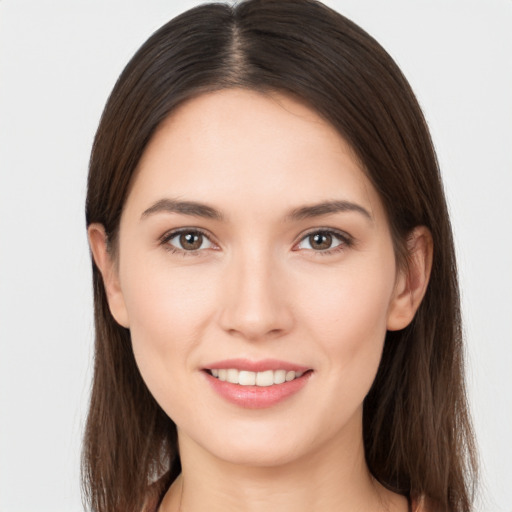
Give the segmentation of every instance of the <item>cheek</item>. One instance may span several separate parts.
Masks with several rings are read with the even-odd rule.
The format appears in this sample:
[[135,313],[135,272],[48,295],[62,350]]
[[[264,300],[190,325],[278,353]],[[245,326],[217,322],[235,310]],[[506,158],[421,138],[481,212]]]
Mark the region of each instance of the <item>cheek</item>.
[[138,265],[126,261],[124,268],[130,270],[122,274],[122,287],[129,318],[132,344],[136,361],[142,376],[155,398],[168,397],[170,403],[174,402],[169,395],[177,386],[170,386],[171,380],[175,383],[189,370],[193,370],[195,349],[200,346],[200,337],[204,324],[208,322],[212,300],[212,288],[204,286],[204,280],[199,273],[192,273],[183,269],[170,271],[168,267],[156,264],[150,265]]
[[335,371],[333,375],[346,377],[353,382],[362,379],[371,385],[379,364],[386,332],[387,314],[394,287],[394,265],[383,259],[372,264],[348,266],[321,279],[317,279],[314,287],[309,287],[314,291],[308,295],[308,300],[302,304],[301,315],[309,337],[321,346],[319,352],[325,354],[328,359],[327,364],[331,365]]

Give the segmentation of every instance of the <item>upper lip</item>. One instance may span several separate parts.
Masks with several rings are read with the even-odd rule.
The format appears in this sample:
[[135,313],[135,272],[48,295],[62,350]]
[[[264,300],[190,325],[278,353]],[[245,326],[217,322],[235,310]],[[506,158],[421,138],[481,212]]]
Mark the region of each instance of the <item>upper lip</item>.
[[205,369],[211,370],[214,369],[233,369],[257,372],[261,372],[271,370],[275,371],[278,370],[282,370],[300,372],[304,372],[310,369],[309,367],[285,361],[274,359],[267,359],[255,361],[241,358],[236,358],[234,359],[229,359],[213,362],[205,366]]

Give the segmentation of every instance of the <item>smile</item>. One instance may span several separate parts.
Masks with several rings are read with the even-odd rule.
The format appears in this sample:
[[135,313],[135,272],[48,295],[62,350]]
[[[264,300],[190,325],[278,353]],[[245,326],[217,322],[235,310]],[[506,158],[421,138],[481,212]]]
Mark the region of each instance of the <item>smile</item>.
[[203,374],[214,392],[223,399],[239,407],[249,409],[259,409],[272,407],[284,402],[301,391],[306,386],[314,372],[312,368],[281,360],[270,359],[255,361],[244,359],[231,359],[208,364],[203,369]]
[[260,371],[257,372],[230,368],[228,369],[214,369],[210,370],[210,374],[219,380],[233,384],[237,384],[243,386],[254,386],[267,387],[281,384],[292,381],[302,376],[304,372],[283,369]]

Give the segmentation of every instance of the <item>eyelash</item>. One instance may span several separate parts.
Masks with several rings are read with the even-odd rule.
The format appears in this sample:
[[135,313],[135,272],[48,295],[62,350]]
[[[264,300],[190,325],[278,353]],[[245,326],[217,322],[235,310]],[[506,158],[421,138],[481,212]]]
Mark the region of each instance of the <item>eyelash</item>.
[[206,232],[198,228],[183,228],[175,230],[166,233],[160,238],[160,242],[168,252],[174,254],[179,254],[185,257],[190,256],[199,256],[202,250],[188,250],[180,249],[171,245],[169,242],[173,239],[177,237],[182,234],[200,234],[208,240],[213,244],[210,238]]
[[[310,237],[317,234],[328,235],[339,240],[339,244],[332,248],[323,250],[306,249],[312,251],[314,255],[327,256],[340,252],[354,245],[354,239],[347,233],[330,228],[316,228],[304,234],[294,246],[298,245]],[[188,250],[180,249],[171,245],[170,241],[182,234],[200,234],[213,244],[214,243],[206,232],[198,228],[182,228],[165,233],[160,239],[160,243],[168,251],[173,254],[179,254],[185,257],[190,256],[199,256],[204,249]]]
[[314,235],[320,234],[324,235],[328,235],[339,240],[340,242],[337,246],[328,249],[322,250],[307,249],[313,252],[316,257],[316,255],[323,256],[328,256],[342,251],[354,245],[354,239],[350,235],[342,231],[336,230],[332,228],[316,228],[310,231],[303,235],[299,241],[296,245],[301,243]]

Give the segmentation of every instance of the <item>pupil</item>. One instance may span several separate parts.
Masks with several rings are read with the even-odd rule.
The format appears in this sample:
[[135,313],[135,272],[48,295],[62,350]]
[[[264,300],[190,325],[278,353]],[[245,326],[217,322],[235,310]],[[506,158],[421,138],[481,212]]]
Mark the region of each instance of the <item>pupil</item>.
[[331,246],[332,240],[332,236],[329,234],[322,233],[318,233],[312,236],[313,243],[311,244],[313,248],[322,249],[327,249]]
[[202,235],[198,234],[191,233],[187,233],[180,236],[180,243],[184,249],[193,250],[199,249],[201,245],[202,241]]

